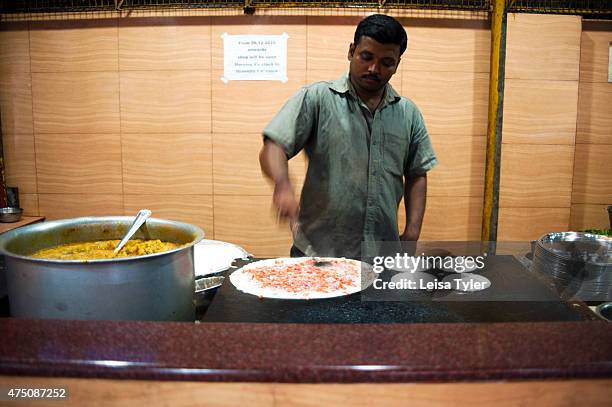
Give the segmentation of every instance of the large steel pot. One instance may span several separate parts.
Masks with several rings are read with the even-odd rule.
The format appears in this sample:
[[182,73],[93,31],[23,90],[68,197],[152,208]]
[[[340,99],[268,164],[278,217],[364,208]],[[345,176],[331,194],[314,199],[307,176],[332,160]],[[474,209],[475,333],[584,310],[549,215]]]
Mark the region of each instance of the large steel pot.
[[195,314],[194,291],[193,246],[205,236],[199,227],[184,223],[151,218],[139,229],[134,238],[179,242],[186,245],[174,250],[150,255],[122,258],[84,261],[78,260],[49,260],[31,258],[31,254],[38,250],[68,243],[113,239],[121,239],[131,224],[133,217],[87,217],[39,223],[19,228],[0,236],[0,250],[5,256],[8,291],[11,315],[16,317],[52,319],[193,321]]

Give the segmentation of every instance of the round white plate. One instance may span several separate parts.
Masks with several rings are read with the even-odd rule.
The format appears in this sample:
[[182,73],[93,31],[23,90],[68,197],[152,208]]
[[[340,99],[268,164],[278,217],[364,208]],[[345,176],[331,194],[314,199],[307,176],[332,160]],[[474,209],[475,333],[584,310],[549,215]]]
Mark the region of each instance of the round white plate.
[[238,246],[227,242],[212,240],[202,240],[194,246],[194,269],[196,277],[204,276],[217,273],[222,272],[230,268],[235,259],[240,259],[247,258],[248,254],[245,250]]

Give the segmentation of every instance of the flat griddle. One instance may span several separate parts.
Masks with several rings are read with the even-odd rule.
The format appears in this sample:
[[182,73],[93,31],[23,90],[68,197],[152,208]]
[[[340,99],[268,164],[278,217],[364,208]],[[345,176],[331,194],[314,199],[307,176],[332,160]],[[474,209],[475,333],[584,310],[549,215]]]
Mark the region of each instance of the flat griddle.
[[[493,283],[487,292],[461,293],[448,291],[414,292],[408,299],[405,292],[391,292],[382,298],[386,300],[377,300],[379,292],[373,294],[371,287],[363,292],[343,297],[315,300],[293,300],[263,299],[238,291],[227,279],[216,294],[201,320],[203,322],[280,323],[404,323],[503,322],[572,321],[595,319],[585,304],[562,301],[551,285],[544,279],[528,270],[514,256],[490,256],[482,273]],[[430,270],[440,279],[444,276],[444,271]],[[384,271],[383,280],[393,276],[393,271]],[[247,264],[241,260],[237,266]],[[491,297],[499,299],[498,301],[490,301]]]

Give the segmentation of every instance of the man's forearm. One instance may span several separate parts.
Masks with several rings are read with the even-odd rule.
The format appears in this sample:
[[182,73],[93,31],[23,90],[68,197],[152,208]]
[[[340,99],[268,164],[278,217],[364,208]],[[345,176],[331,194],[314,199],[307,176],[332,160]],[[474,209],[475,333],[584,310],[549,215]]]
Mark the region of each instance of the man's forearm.
[[273,181],[275,185],[280,185],[289,183],[288,166],[288,159],[282,147],[270,140],[265,140],[264,145],[259,155],[261,170],[269,179]]
[[297,218],[299,207],[295,197],[288,173],[288,160],[283,148],[277,144],[270,140],[265,140],[264,145],[260,153],[260,163],[262,171],[265,175],[274,182],[274,188],[273,201],[277,209],[279,217],[286,218],[294,222]]
[[404,232],[401,237],[402,240],[415,241],[419,239],[426,204],[427,182],[427,174],[410,178],[406,178],[404,190],[404,198],[406,217],[406,226]]

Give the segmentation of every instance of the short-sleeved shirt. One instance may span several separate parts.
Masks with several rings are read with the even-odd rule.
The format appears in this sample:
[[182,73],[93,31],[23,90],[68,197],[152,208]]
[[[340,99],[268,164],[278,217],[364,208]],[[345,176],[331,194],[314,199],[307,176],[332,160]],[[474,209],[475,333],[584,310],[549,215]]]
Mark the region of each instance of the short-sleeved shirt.
[[281,146],[289,159],[304,149],[309,160],[307,172],[301,196],[299,217],[300,227],[294,241],[295,246],[305,253],[308,247],[319,256],[359,257],[363,241],[398,241],[397,210],[404,191],[403,177],[422,175],[435,166],[437,162],[422,116],[415,104],[407,98],[399,96],[388,83],[382,101],[369,123],[364,114],[365,105],[354,90],[347,74],[337,80],[315,83],[299,90],[283,107],[263,131],[263,135]]

